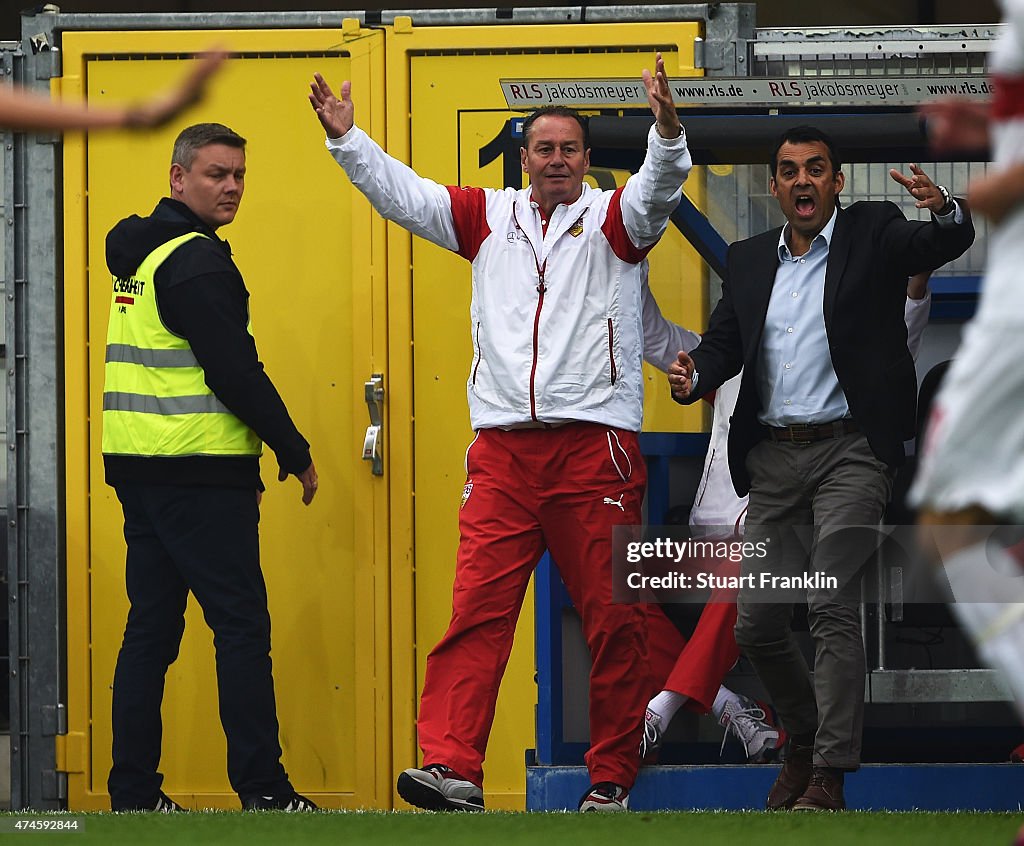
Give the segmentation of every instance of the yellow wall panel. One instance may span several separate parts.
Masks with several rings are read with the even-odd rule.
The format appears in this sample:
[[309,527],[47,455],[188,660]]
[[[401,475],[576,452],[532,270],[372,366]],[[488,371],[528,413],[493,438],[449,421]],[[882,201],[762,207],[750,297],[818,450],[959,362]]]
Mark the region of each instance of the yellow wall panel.
[[[636,77],[661,49],[671,76],[693,75],[694,23],[357,29],[308,31],[65,33],[63,92],[99,102],[136,99],[181,76],[180,56],[220,41],[236,52],[207,99],[186,121],[219,120],[249,138],[248,185],[238,220],[224,230],[253,295],[253,319],[261,355],[312,449],[323,484],[313,508],[301,508],[296,483],[278,486],[271,454],[264,460],[263,559],[271,601],[275,665],[285,762],[298,788],[331,806],[391,806],[396,772],[415,762],[415,710],[426,654],[447,627],[465,448],[471,438],[464,387],[470,360],[468,263],[380,221],[322,149],[322,133],[304,97],[310,73],[320,69],[333,84],[352,79],[357,122],[398,157],[439,182],[500,186],[519,168],[516,147],[481,156],[510,118],[497,81],[505,75]],[[146,214],[165,192],[170,145],[183,122],[151,134],[72,137],[65,143],[65,230],[70,728],[86,737],[88,772],[69,778],[71,807],[102,807],[109,759],[109,686],[125,612],[120,507],[102,479],[98,427],[109,279],[103,263],[103,235],[127,213]],[[224,745],[216,714],[211,636],[193,608],[181,657],[170,674],[164,712],[166,788],[176,797],[202,805],[237,806],[224,777]],[[534,745],[533,592],[527,599],[498,708],[486,766],[488,807],[524,806],[523,750]],[[652,285],[666,315],[692,328],[705,311],[702,269],[676,232],[670,232],[652,255]],[[385,376],[385,478],[372,477],[357,453],[366,419],[362,383],[375,371]],[[701,412],[665,404],[661,378],[650,376],[645,429],[701,429]],[[686,190],[699,204],[701,183],[695,173]],[[605,172],[595,178],[622,182],[626,174]]]
[[[366,419],[362,383],[374,369],[384,370],[383,321],[374,333],[373,251],[351,247],[370,243],[376,224],[361,204],[353,210],[353,193],[322,146],[322,131],[303,94],[315,70],[368,83],[371,46],[381,47],[383,35],[366,33],[343,50],[340,32],[306,33],[234,33],[228,45],[246,55],[230,59],[207,100],[183,121],[151,134],[93,136],[66,161],[67,194],[86,198],[70,204],[66,229],[84,232],[81,244],[70,238],[66,250],[69,361],[88,349],[87,385],[68,384],[69,405],[85,402],[88,452],[69,415],[69,465],[84,466],[90,493],[83,522],[89,543],[69,544],[69,579],[83,588],[85,598],[68,599],[71,652],[82,637],[91,644],[89,672],[76,674],[89,691],[70,690],[72,720],[90,726],[90,772],[72,787],[71,806],[102,806],[110,759],[109,688],[126,612],[120,509],[112,490],[104,484],[99,447],[103,352],[110,289],[103,251],[104,235],[117,220],[133,213],[145,215],[166,192],[172,139],[187,122],[224,122],[248,139],[246,192],[236,222],[222,230],[250,289],[253,324],[261,356],[300,430],[309,440],[322,483],[315,504],[304,509],[295,479],[279,485],[272,451],[265,454],[261,542],[273,627],[273,653],[284,761],[297,788],[330,805],[378,805],[390,801],[389,736],[376,725],[389,726],[386,506],[386,480],[374,478],[358,454]],[[169,673],[163,713],[165,790],[188,801],[238,807],[225,775],[225,746],[217,714],[212,637],[196,607],[190,607],[181,655]],[[91,101],[136,99],[167,85],[184,71],[181,61],[116,57],[124,34],[65,35],[65,89],[80,83]],[[131,37],[133,56],[141,43],[159,53],[193,50],[214,40],[211,34],[156,33]],[[79,515],[77,502],[69,502],[69,531]],[[373,770],[376,759],[389,771],[381,777]],[[382,639],[385,649],[367,648]]]

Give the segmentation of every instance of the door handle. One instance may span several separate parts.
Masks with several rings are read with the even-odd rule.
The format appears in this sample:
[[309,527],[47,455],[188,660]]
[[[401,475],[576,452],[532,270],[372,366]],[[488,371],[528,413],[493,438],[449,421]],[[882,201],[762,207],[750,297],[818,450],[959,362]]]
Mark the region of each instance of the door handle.
[[364,383],[364,395],[368,410],[370,424],[366,429],[362,451],[362,460],[372,461],[371,468],[372,475],[382,476],[384,472],[383,467],[383,405],[385,393],[383,383],[383,374],[372,374],[370,380]]

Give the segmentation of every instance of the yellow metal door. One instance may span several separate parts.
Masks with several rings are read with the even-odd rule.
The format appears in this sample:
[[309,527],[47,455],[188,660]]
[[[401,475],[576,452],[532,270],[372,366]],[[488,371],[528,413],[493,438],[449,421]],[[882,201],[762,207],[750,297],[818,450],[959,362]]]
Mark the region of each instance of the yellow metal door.
[[[512,116],[503,100],[499,80],[510,75],[541,78],[640,77],[642,67],[653,67],[655,50],[663,51],[670,76],[693,76],[693,42],[700,28],[690,23],[430,28],[413,28],[397,23],[388,47],[388,136],[390,152],[440,183],[493,187],[522,183],[518,144],[509,145],[506,123]],[[410,366],[414,375],[414,473],[416,690],[421,691],[426,654],[446,630],[450,614],[453,570],[458,538],[457,513],[465,479],[464,454],[471,439],[465,385],[472,355],[469,321],[470,269],[466,260],[419,239],[409,239],[394,228],[389,237],[389,282],[392,325],[411,314],[413,341]],[[500,694],[485,765],[488,808],[523,808],[525,803],[524,750],[535,745],[534,615],[531,589],[518,624],[514,648]],[[704,314],[703,266],[674,231],[652,252],[652,285],[666,314],[682,323],[687,314],[694,323]],[[658,390],[650,391],[647,428],[700,430],[702,412],[665,408],[664,421],[654,423]],[[629,174],[608,172],[593,175],[604,185],[623,181]],[[400,761],[403,745],[396,736],[396,769],[413,764],[411,751]],[[393,349],[393,367],[408,352]],[[412,291],[405,304],[396,293]],[[662,386],[649,371],[649,385]]]
[[[262,361],[311,447],[321,484],[314,504],[304,509],[295,479],[279,485],[271,451],[263,459],[262,561],[270,598],[275,679],[284,763],[296,788],[327,807],[391,806],[389,549],[387,476],[376,478],[359,454],[367,416],[362,383],[387,367],[386,294],[383,283],[383,228],[323,149],[323,133],[304,95],[314,71],[352,80],[359,94],[360,124],[376,135],[383,131],[383,33],[360,29],[354,20],[341,30],[224,32],[65,33],[63,91],[100,103],[138,99],[182,76],[184,55],[217,42],[234,51],[206,102],[159,132],[69,138],[65,145],[65,267],[66,289],[69,642],[69,805],[73,808],[106,808],[105,782],[110,763],[110,686],[126,613],[122,519],[114,492],[104,484],[99,442],[104,349],[110,280],[104,259],[104,237],[114,223],[131,214],[145,215],[166,194],[172,141],[183,126],[202,121],[223,122],[248,139],[246,192],[236,222],[223,230],[250,291],[253,325]],[[239,807],[225,776],[225,744],[218,717],[212,636],[191,600],[181,654],[169,673],[164,705],[163,789],[193,807]]]

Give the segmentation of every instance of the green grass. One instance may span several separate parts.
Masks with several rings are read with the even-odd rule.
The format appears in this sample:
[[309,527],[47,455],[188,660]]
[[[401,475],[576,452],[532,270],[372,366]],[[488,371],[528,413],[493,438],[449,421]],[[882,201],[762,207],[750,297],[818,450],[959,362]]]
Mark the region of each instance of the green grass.
[[[383,846],[503,846],[516,843],[525,846],[755,846],[846,846],[851,843],[885,846],[1011,846],[1024,815],[1000,813],[916,813],[768,814],[759,812],[635,813],[617,815],[495,812],[458,815],[372,811],[292,815],[281,813],[248,814],[225,812],[156,815],[71,814],[84,823],[84,830],[76,833],[30,833],[20,837],[0,833],[0,843],[61,844],[65,846],[164,846],[284,844],[347,846],[351,844],[379,844]],[[10,814],[0,818],[3,826],[26,815]]]

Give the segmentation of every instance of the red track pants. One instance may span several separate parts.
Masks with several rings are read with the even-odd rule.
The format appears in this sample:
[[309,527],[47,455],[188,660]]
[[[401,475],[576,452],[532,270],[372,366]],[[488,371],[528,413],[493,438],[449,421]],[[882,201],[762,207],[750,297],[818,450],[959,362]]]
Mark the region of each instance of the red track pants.
[[591,653],[590,700],[591,747],[585,758],[593,782],[610,781],[630,789],[636,777],[641,726],[651,684],[646,643],[646,606],[612,603],[612,527],[619,524],[639,526],[647,473],[636,434],[592,423],[573,423],[552,429],[481,429],[467,453],[468,476],[460,518],[461,539],[456,563],[452,617],[447,632],[428,657],[417,730],[425,764],[441,763],[482,786],[482,767],[500,682],[512,648],[515,627],[531,574],[545,549],[549,549],[582,620],[584,635]]

